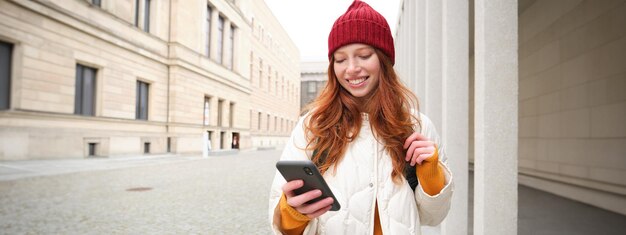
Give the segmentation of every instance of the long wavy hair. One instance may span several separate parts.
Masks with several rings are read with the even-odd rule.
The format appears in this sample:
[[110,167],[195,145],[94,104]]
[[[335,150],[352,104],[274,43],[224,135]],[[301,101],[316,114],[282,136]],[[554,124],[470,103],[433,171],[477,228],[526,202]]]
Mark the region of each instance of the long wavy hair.
[[317,98],[307,108],[311,113],[305,124],[305,131],[309,133],[306,149],[313,150],[312,160],[322,173],[326,172],[330,167],[340,162],[344,155],[349,143],[355,139],[358,135],[363,121],[361,113],[368,113],[371,128],[377,141],[383,144],[392,161],[393,169],[391,176],[395,183],[400,183],[402,178],[406,162],[405,157],[406,152],[403,148],[404,141],[414,132],[415,123],[421,127],[420,119],[411,113],[411,108],[418,110],[418,102],[416,96],[400,82],[398,77],[394,70],[390,59],[381,51],[375,48],[375,52],[380,60],[380,72],[378,86],[372,90],[373,93],[365,104],[358,104],[357,99],[339,84],[333,66],[335,60],[332,56],[328,69],[328,82]]

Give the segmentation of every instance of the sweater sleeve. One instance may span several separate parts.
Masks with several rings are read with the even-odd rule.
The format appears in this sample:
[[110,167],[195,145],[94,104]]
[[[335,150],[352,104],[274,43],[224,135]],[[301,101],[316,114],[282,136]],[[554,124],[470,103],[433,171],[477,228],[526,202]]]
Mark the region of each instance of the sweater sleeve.
[[294,208],[287,204],[286,198],[284,194],[283,194],[279,202],[280,218],[280,228],[284,234],[291,235],[302,234],[309,222],[310,218],[298,212]]
[[425,193],[432,196],[437,194],[444,188],[445,184],[445,176],[443,171],[439,165],[438,149],[436,147],[433,156],[423,161],[422,164],[416,167],[416,174],[423,189]]

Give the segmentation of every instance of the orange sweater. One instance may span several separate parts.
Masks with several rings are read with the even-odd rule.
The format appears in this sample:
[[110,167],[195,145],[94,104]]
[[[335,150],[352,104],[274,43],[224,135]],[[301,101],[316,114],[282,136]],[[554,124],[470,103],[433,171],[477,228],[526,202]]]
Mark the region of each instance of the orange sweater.
[[[441,168],[438,164],[438,151],[436,148],[434,155],[416,167],[416,173],[421,186],[427,194],[432,195],[438,194],[445,185],[445,176]],[[279,226],[284,234],[291,235],[302,234],[310,219],[307,216],[300,213],[292,207],[288,205],[284,193],[280,200],[279,205],[280,221]],[[382,235],[382,230],[376,201],[374,221],[374,235]]]

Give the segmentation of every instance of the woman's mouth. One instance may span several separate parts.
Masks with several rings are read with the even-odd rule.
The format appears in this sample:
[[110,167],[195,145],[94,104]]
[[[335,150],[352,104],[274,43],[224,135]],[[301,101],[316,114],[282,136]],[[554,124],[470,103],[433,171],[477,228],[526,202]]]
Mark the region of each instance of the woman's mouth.
[[352,85],[356,86],[361,84],[369,78],[368,75],[367,77],[363,77],[355,79],[347,79],[346,81],[351,85]]

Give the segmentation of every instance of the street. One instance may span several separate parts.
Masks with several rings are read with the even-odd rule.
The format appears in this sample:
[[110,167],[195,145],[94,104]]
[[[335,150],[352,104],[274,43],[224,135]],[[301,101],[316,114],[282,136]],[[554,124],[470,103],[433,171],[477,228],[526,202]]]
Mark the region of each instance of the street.
[[267,218],[267,202],[271,183],[275,170],[274,165],[280,154],[279,150],[245,152],[233,155],[205,158],[187,158],[190,160],[156,164],[134,165],[129,167],[112,169],[86,171],[46,176],[30,177],[0,182],[0,234],[270,234],[270,229]]
[[[280,150],[243,152],[233,155],[204,158],[193,156],[137,156],[119,159],[115,158],[9,162],[0,162],[0,234],[270,234],[267,212],[269,189],[275,170],[274,164],[279,158]],[[592,234],[624,234],[626,217],[524,186],[519,186],[519,234]],[[470,212],[472,208],[473,192],[469,191]],[[473,173],[470,173],[470,191],[473,187]],[[473,216],[469,214],[471,234]]]

